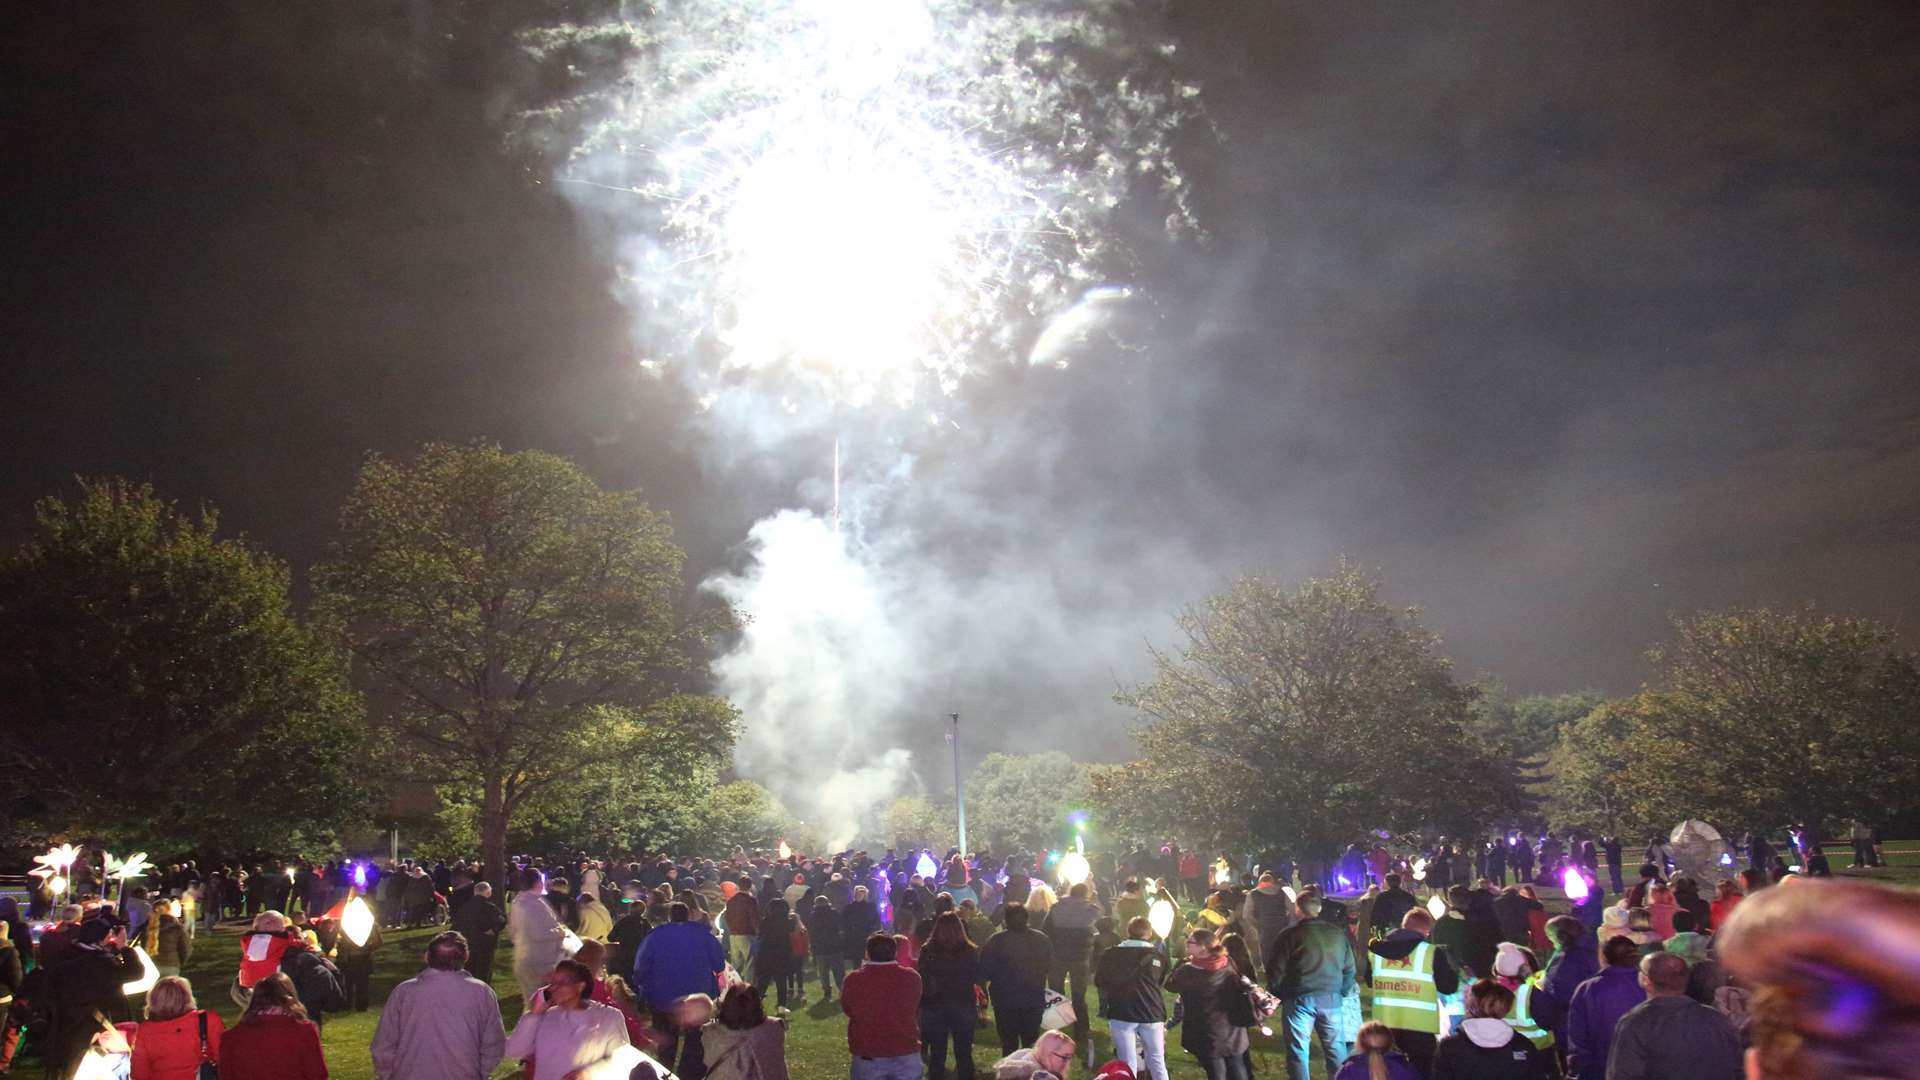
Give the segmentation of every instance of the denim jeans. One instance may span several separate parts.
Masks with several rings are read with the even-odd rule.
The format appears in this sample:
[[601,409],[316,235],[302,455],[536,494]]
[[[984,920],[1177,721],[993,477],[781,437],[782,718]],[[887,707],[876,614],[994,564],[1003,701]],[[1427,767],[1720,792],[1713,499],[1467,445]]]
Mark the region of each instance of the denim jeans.
[[1007,1005],[994,1001],[993,1008],[997,1031],[1001,1039],[1003,1055],[1012,1053],[1016,1050],[1032,1046],[1040,1034],[1040,1024],[1044,1011],[1043,1004],[1024,1007]]
[[888,1057],[864,1058],[856,1056],[851,1059],[849,1070],[849,1080],[922,1080],[925,1071],[919,1054],[912,1054]]
[[1149,1077],[1153,1080],[1169,1080],[1165,1057],[1165,1041],[1166,1031],[1164,1022],[1140,1023],[1116,1020],[1108,1020],[1116,1055],[1140,1077]]
[[975,1073],[972,1050],[974,1036],[978,1023],[977,1013],[971,1004],[945,1003],[922,1008],[920,1015],[922,1040],[927,1059],[929,1076],[937,1079],[945,1076],[949,1042],[952,1046],[956,1073],[960,1080],[973,1080]]
[[1091,981],[1090,965],[1086,957],[1079,960],[1056,964],[1050,978],[1050,986],[1054,991],[1068,995],[1075,1012],[1075,1017],[1071,1032],[1077,1046],[1083,1047],[1087,1045],[1090,1031],[1090,1014],[1087,1005],[1087,988]]
[[1302,995],[1286,998],[1281,1009],[1287,1031],[1287,1069],[1289,1080],[1308,1080],[1311,1040],[1318,1033],[1328,1076],[1334,1076],[1351,1049],[1343,1013],[1345,1007],[1343,997],[1336,993]]

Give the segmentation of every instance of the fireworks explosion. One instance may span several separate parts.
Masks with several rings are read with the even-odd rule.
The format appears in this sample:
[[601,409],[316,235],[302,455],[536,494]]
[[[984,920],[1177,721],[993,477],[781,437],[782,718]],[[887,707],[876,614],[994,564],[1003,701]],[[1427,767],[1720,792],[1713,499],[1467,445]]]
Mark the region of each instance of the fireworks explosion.
[[1184,181],[1172,158],[1174,133],[1198,110],[1197,88],[1172,76],[1173,45],[1147,39],[1158,12],[1125,2],[1064,7],[947,0],[718,0],[663,5],[646,15],[590,27],[560,27],[531,35],[526,46],[544,60],[618,52],[625,58],[618,78],[539,117],[577,135],[556,179],[593,195],[583,202],[616,220],[623,282],[651,330],[649,364],[685,367],[706,394],[730,385],[815,394],[855,406],[874,401],[908,404],[931,389],[950,394],[977,364],[1016,358],[1041,325],[1128,267],[1111,219],[1126,200],[1146,195],[1167,209],[1169,229],[1191,229]]

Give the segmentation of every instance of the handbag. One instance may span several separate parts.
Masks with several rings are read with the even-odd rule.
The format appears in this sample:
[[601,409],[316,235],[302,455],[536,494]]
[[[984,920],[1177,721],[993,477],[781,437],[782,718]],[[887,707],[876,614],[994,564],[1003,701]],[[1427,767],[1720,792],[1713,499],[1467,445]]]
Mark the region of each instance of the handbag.
[[209,1044],[207,1010],[198,1010],[198,1030],[200,1042],[201,1061],[196,1074],[196,1080],[218,1080],[218,1069],[211,1056]]
[[1076,1011],[1071,1003],[1063,994],[1049,989],[1046,993],[1046,1006],[1041,1019],[1041,1030],[1066,1029],[1073,1025],[1077,1017]]

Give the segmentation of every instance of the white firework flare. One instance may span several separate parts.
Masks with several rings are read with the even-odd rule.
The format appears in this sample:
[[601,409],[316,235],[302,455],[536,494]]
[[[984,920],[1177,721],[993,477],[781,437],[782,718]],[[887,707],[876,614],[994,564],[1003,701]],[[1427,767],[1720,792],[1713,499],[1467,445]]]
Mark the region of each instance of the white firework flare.
[[1161,200],[1176,231],[1193,224],[1172,149],[1177,130],[1199,113],[1198,89],[1173,76],[1172,46],[1158,39],[1159,6],[1114,2],[1068,6],[946,0],[710,0],[662,5],[607,24],[550,28],[526,37],[535,57],[587,68],[609,53],[622,57],[618,78],[530,118],[572,142],[559,178],[594,211],[614,216],[623,281],[658,350],[677,363],[697,354],[713,386],[798,382],[835,403],[908,402],[932,388],[950,394],[974,367],[992,358],[1011,360],[1037,324],[1127,269],[1111,220],[1122,204],[1143,194]]

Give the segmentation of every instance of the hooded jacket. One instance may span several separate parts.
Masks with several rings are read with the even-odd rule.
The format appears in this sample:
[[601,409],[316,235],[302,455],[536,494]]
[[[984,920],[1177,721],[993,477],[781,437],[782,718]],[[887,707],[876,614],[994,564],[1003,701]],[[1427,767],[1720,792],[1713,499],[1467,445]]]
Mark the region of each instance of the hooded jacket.
[[1553,1075],[1550,1064],[1552,1051],[1537,1048],[1503,1019],[1480,1017],[1465,1020],[1456,1031],[1439,1041],[1430,1080],[1546,1080]]
[[1052,944],[1054,964],[1061,965],[1085,962],[1088,958],[1094,923],[1101,915],[1101,909],[1088,899],[1069,896],[1055,904],[1048,912],[1040,927]]
[[1604,968],[1598,975],[1582,983],[1573,994],[1566,1021],[1567,1047],[1569,1075],[1577,1080],[1603,1080],[1606,1074],[1609,1050],[1620,1019],[1646,998],[1639,984],[1637,967],[1633,964]]
[[1093,979],[1100,996],[1101,1014],[1104,1018],[1129,1023],[1163,1023],[1167,1019],[1163,989],[1167,973],[1166,957],[1148,941],[1130,940],[1107,949],[1099,958]]

